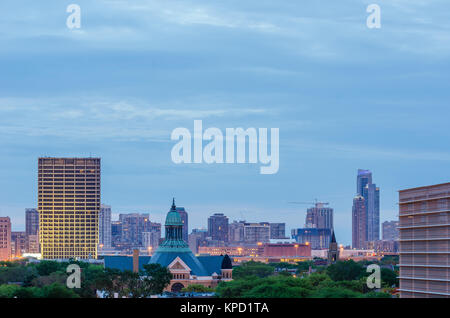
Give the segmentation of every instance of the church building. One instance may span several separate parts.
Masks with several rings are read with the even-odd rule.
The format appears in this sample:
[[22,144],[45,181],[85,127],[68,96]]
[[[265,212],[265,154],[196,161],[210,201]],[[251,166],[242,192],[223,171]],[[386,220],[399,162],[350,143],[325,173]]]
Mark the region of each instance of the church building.
[[[187,244],[183,239],[183,223],[181,217],[176,208],[174,199],[171,208],[166,217],[165,226],[165,239],[152,256],[139,257],[138,262],[135,255],[135,271],[142,268],[144,264],[151,264],[156,263],[168,268],[172,275],[172,279],[166,290],[173,292],[179,292],[183,288],[193,284],[199,284],[208,287],[216,287],[220,281],[228,281],[232,280],[232,265],[231,260],[228,255],[212,256],[195,256]],[[129,256],[105,256],[105,267],[115,268],[123,270],[133,270],[133,257]]]

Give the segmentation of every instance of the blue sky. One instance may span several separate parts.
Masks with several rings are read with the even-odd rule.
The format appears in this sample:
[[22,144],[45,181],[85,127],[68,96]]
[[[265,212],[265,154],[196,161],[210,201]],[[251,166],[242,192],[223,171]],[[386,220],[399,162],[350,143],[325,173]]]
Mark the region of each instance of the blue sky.
[[[403,0],[339,1],[198,0],[60,1],[8,1],[0,2],[0,211],[0,216],[12,216],[14,230],[24,229],[24,209],[37,205],[37,157],[42,156],[98,156],[102,158],[102,202],[112,205],[114,213],[147,212],[154,221],[163,221],[173,196],[189,212],[191,227],[206,227],[206,217],[215,212],[223,212],[232,219],[287,222],[287,228],[302,227],[307,206],[289,205],[288,201],[311,201],[316,198],[330,203],[335,210],[335,228],[338,241],[348,245],[351,241],[351,207],[356,188],[357,168],[371,169],[381,192],[381,220],[395,219],[397,214],[397,193],[399,189],[449,181],[450,143],[449,115],[450,79],[450,4],[446,1]],[[259,165],[175,165],[170,158],[172,130],[178,127],[193,129],[193,119],[202,119],[204,127],[280,128],[280,169],[276,175],[259,175]],[[66,7],[72,3],[80,4],[83,23],[80,30],[68,30]],[[368,29],[366,8],[372,2],[381,6],[381,29]]]

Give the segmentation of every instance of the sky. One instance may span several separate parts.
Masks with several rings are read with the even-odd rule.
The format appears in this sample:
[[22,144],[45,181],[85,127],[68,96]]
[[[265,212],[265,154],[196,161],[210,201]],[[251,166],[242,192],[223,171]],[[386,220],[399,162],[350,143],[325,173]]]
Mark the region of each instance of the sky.
[[[356,190],[357,168],[370,169],[381,194],[381,221],[397,219],[399,189],[449,182],[450,144],[449,116],[450,112],[450,3],[446,0],[346,0],[284,1],[264,0],[120,0],[22,1],[3,0],[0,6],[0,216],[11,216],[14,230],[24,230],[24,209],[37,206],[37,158],[41,156],[93,156],[102,158],[102,202],[111,205],[114,219],[121,213],[149,213],[152,221],[163,222],[173,198],[188,211],[190,228],[206,227],[208,215],[222,212],[232,220],[286,222],[287,231],[303,226],[308,205],[292,205],[291,201],[324,201],[334,208],[336,239],[344,245],[351,243],[351,209]],[[176,127],[185,127],[192,132],[195,119],[202,120],[204,128],[279,128],[279,172],[271,175],[259,174],[260,164],[174,164],[171,159],[171,149],[177,143],[169,138]],[[66,7],[73,2],[81,7],[81,29],[68,29]],[[368,29],[366,7],[374,2],[381,7],[381,29]]]

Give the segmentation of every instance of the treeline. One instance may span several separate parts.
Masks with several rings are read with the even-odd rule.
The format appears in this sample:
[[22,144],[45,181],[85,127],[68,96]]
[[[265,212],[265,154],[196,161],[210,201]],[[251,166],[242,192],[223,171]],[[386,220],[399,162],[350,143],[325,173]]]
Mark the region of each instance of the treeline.
[[[10,298],[14,297],[21,298],[92,298],[97,297],[97,291],[101,291],[103,297],[125,297],[131,298],[146,297],[156,294],[160,294],[169,283],[172,276],[166,268],[156,264],[144,265],[144,270],[139,273],[105,268],[101,265],[92,264],[74,261],[68,262],[42,261],[38,263],[29,263],[25,261],[17,261],[13,262],[0,262],[0,298]],[[69,264],[78,264],[81,269],[81,288],[70,289],[65,285],[69,274],[65,271]]]
[[392,297],[392,293],[398,285],[397,273],[393,270],[388,268],[381,268],[381,288],[375,291],[369,288],[367,284],[367,277],[371,274],[366,272],[367,262],[358,262],[350,261],[339,261],[329,266],[314,266],[313,261],[301,262],[294,264],[279,263],[275,264],[266,264],[258,262],[247,262],[233,270],[233,281],[220,283],[216,289],[216,293],[220,297],[231,298],[229,297],[273,298],[348,298],[371,297]]

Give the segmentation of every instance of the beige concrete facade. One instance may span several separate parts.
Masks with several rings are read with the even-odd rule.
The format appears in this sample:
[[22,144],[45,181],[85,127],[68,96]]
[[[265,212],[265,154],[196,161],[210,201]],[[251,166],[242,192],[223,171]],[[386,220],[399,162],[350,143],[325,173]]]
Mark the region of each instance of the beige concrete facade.
[[100,207],[100,158],[38,158],[38,201],[40,242],[43,259],[97,258],[97,247],[99,238],[98,219]]
[[400,244],[400,297],[409,298],[450,297],[450,291],[450,183],[440,184],[404,190],[399,191],[399,222]]

